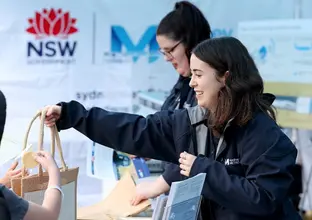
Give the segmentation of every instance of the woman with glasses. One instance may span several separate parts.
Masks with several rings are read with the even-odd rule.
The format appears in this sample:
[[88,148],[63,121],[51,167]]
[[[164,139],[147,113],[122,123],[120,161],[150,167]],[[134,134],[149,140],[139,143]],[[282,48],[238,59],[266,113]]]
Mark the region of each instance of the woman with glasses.
[[[156,38],[160,48],[160,52],[164,55],[164,59],[172,64],[172,65],[178,73],[179,77],[170,94],[162,106],[161,110],[170,110],[179,109],[196,105],[196,100],[194,90],[189,86],[190,80],[190,57],[192,49],[198,44],[204,40],[210,38],[211,32],[210,25],[200,10],[194,5],[186,1],[181,1],[176,3],[174,9],[170,12],[161,20],[157,30],[157,34]],[[143,182],[137,185],[137,189],[136,196],[132,199],[131,204],[136,205],[142,201],[149,198],[153,198],[161,194],[169,191],[172,182],[181,180],[180,168],[176,165],[163,162],[164,164],[165,171],[158,179],[153,182]]]

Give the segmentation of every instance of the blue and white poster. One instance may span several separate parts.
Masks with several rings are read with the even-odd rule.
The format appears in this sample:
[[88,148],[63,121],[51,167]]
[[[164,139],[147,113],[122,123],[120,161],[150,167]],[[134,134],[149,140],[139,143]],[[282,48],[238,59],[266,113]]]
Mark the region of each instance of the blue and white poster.
[[279,20],[251,21],[239,23],[238,36],[241,41],[245,44],[253,57],[265,82],[265,91],[275,94],[277,98],[273,105],[277,108],[278,122],[285,127],[312,129],[312,35],[312,20],[294,19],[296,20]]

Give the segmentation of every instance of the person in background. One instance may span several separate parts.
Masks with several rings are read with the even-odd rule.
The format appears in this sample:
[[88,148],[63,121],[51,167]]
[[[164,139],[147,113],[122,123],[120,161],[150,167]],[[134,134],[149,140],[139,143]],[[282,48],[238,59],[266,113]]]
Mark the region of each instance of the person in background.
[[[41,164],[43,168],[47,171],[49,175],[49,179],[48,188],[45,193],[44,199],[42,205],[39,205],[32,202],[29,202],[18,196],[11,190],[7,187],[10,187],[10,179],[19,176],[19,170],[17,170],[15,174],[14,170],[18,163],[13,163],[12,167],[7,173],[5,177],[0,184],[0,220],[43,220],[41,219],[49,220],[57,220],[59,216],[62,201],[62,197],[60,172],[56,163],[52,156],[48,153],[43,151],[41,152],[34,153],[34,158],[37,162]],[[0,90],[0,144],[1,142],[4,130],[6,118],[6,100],[4,95]]]
[[[191,73],[190,70],[190,60],[191,52],[196,45],[205,40],[211,38],[211,27],[201,11],[193,4],[187,1],[181,1],[176,3],[175,4],[174,9],[165,16],[159,23],[156,35],[156,39],[160,47],[160,51],[164,56],[165,61],[170,62],[179,75],[178,81],[174,86],[170,94],[163,104],[161,110],[170,110],[186,108],[195,106],[197,103],[194,90],[189,86]],[[175,164],[163,162],[165,171],[158,179],[152,182],[143,182],[137,185],[135,197],[131,201],[131,205],[137,205],[143,200],[156,197],[161,194],[168,192],[172,182],[182,180],[179,167]],[[136,157],[132,155],[131,158]]]
[[139,115],[108,111],[95,107],[88,110],[78,102],[72,101],[44,107],[46,114],[45,125],[50,126],[57,126],[58,130],[75,129],[95,142],[120,151],[145,157],[166,161],[180,165],[180,173],[187,178],[203,173],[207,173],[202,192],[202,198],[201,215],[202,219],[218,220],[297,220],[301,219],[290,200],[289,191],[293,178],[290,172],[296,163],[297,150],[292,142],[276,124],[274,110],[264,93],[264,82],[254,61],[246,48],[238,39],[231,37],[221,37],[203,41],[193,49],[190,61],[192,76],[190,84],[196,94],[198,106],[172,111],[160,111],[145,117]]

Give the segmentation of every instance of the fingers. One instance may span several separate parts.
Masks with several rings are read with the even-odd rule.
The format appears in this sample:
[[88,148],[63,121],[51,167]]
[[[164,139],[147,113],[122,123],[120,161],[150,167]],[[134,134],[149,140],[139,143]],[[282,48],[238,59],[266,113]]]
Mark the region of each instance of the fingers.
[[[21,169],[17,171],[20,171],[14,174],[10,174],[12,175],[11,178],[13,179],[22,177],[22,170]],[[28,169],[27,171],[26,169],[24,175],[27,176],[29,175]]]
[[180,155],[179,161],[180,165],[180,169],[181,169],[180,173],[183,175],[188,177],[189,176],[192,165],[191,154],[185,153],[187,152],[182,152]]
[[49,159],[52,158],[52,154],[50,152],[44,151],[40,151],[40,154],[44,156],[44,157]]
[[36,158],[44,157],[44,153],[43,155],[42,151],[37,151],[39,152],[35,152],[34,151],[33,156],[36,160]]
[[46,111],[46,113],[45,122],[46,126],[50,127],[55,125],[55,123],[58,119],[60,115],[61,107],[56,105],[52,105],[48,106],[45,106],[42,110],[41,108],[40,112]]
[[186,160],[192,155],[188,153],[184,151],[185,152],[180,153],[180,158],[186,159]]
[[[25,176],[28,176],[30,173],[26,168],[25,171]],[[20,174],[17,174],[21,176],[22,175],[22,171]]]
[[186,159],[186,152],[182,152],[181,154],[180,152],[180,158],[185,159]]
[[181,170],[180,173],[185,176],[189,177],[189,172],[185,171],[186,170]]
[[186,165],[182,164],[180,164],[180,169],[185,171],[189,171],[190,169],[190,167]]
[[54,106],[48,106],[44,109],[48,110],[46,112],[46,116],[48,117],[53,115],[54,113],[55,108],[52,107]]
[[46,112],[45,118],[46,117],[48,117],[48,113],[47,115],[49,108],[50,110],[50,106],[46,106],[42,108],[37,111],[37,115],[39,112],[40,114],[44,112]]
[[182,164],[180,164],[180,170],[181,168],[180,173],[185,176],[189,176],[191,168],[192,167]]
[[50,127],[55,125],[56,119],[57,118],[53,115],[49,116],[45,118],[45,122],[46,126]]
[[185,163],[185,159],[181,158],[180,157],[179,162],[180,164],[184,164]]
[[38,111],[41,112],[45,111],[46,113],[46,117],[48,117],[54,114],[53,113],[56,113],[54,112],[55,110],[55,109],[53,105],[48,105],[44,107],[40,110]]
[[133,207],[135,205],[136,197],[135,195],[130,201],[130,203]]
[[141,198],[136,197],[133,203],[133,206],[135,206],[139,204],[142,200]]
[[16,161],[12,163],[9,169],[10,170],[15,170],[18,164],[18,161]]
[[138,156],[134,155],[129,155],[129,158],[132,159],[136,158]]
[[39,163],[43,163],[41,162],[49,156],[47,152],[43,151],[39,151],[35,153],[34,152],[33,156],[35,160]]
[[185,159],[181,158],[179,159],[179,163],[189,167],[191,166],[191,162]]
[[33,154],[36,156],[41,157],[49,157],[52,155],[48,152],[43,150],[41,151],[39,151]]
[[191,164],[190,158],[190,154],[189,154],[185,152],[181,153],[180,156],[179,163],[190,166]]
[[134,206],[138,205],[142,200],[142,197],[137,195],[138,196],[134,196],[130,202],[131,205]]
[[19,170],[14,170],[10,172],[10,175],[13,176],[19,175],[22,171],[22,169],[17,169]]

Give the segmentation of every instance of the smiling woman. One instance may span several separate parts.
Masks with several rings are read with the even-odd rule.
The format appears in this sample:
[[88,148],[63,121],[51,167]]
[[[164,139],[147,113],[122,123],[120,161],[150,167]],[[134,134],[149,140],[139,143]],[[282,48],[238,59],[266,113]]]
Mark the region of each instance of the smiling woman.
[[219,78],[216,75],[216,70],[211,67],[210,65],[199,59],[196,55],[191,55],[191,63],[192,79],[190,82],[190,86],[193,87],[196,94],[197,101],[199,105],[209,109],[214,112],[216,109],[211,106],[216,106],[220,89],[225,85],[225,75],[228,75],[228,71],[223,77]]
[[[235,118],[237,125],[243,125],[250,120],[255,109],[260,108],[263,112],[267,112],[275,120],[275,113],[269,102],[261,95],[263,91],[263,81],[257,68],[246,47],[237,39],[230,37],[225,37],[209,41],[205,41],[199,44],[193,51],[191,58],[191,68],[193,75],[190,84],[194,89],[198,100],[198,104],[208,109],[212,112],[214,117],[211,121],[213,127],[217,129],[222,128],[225,122],[231,118]],[[235,55],[237,53],[241,53],[246,59],[244,66],[242,63],[242,58]],[[237,65],[241,63],[243,65]]]
[[132,114],[111,112],[98,108],[85,109],[80,103],[73,101],[45,107],[47,112],[46,125],[51,126],[56,124],[59,130],[73,128],[99,144],[132,154],[138,154],[144,157],[162,160],[180,165],[180,172],[187,178],[203,173],[207,174],[202,192],[201,213],[202,219],[222,220],[226,219],[241,220],[300,220],[299,216],[290,200],[289,191],[293,178],[291,173],[296,161],[297,151],[294,145],[275,122],[272,107],[272,95],[268,97],[263,92],[263,81],[253,60],[246,48],[240,41],[232,37],[224,37],[207,40],[199,44],[193,51],[190,65],[193,73],[190,85],[196,90],[200,105],[194,107],[172,111],[161,111],[144,117]]

